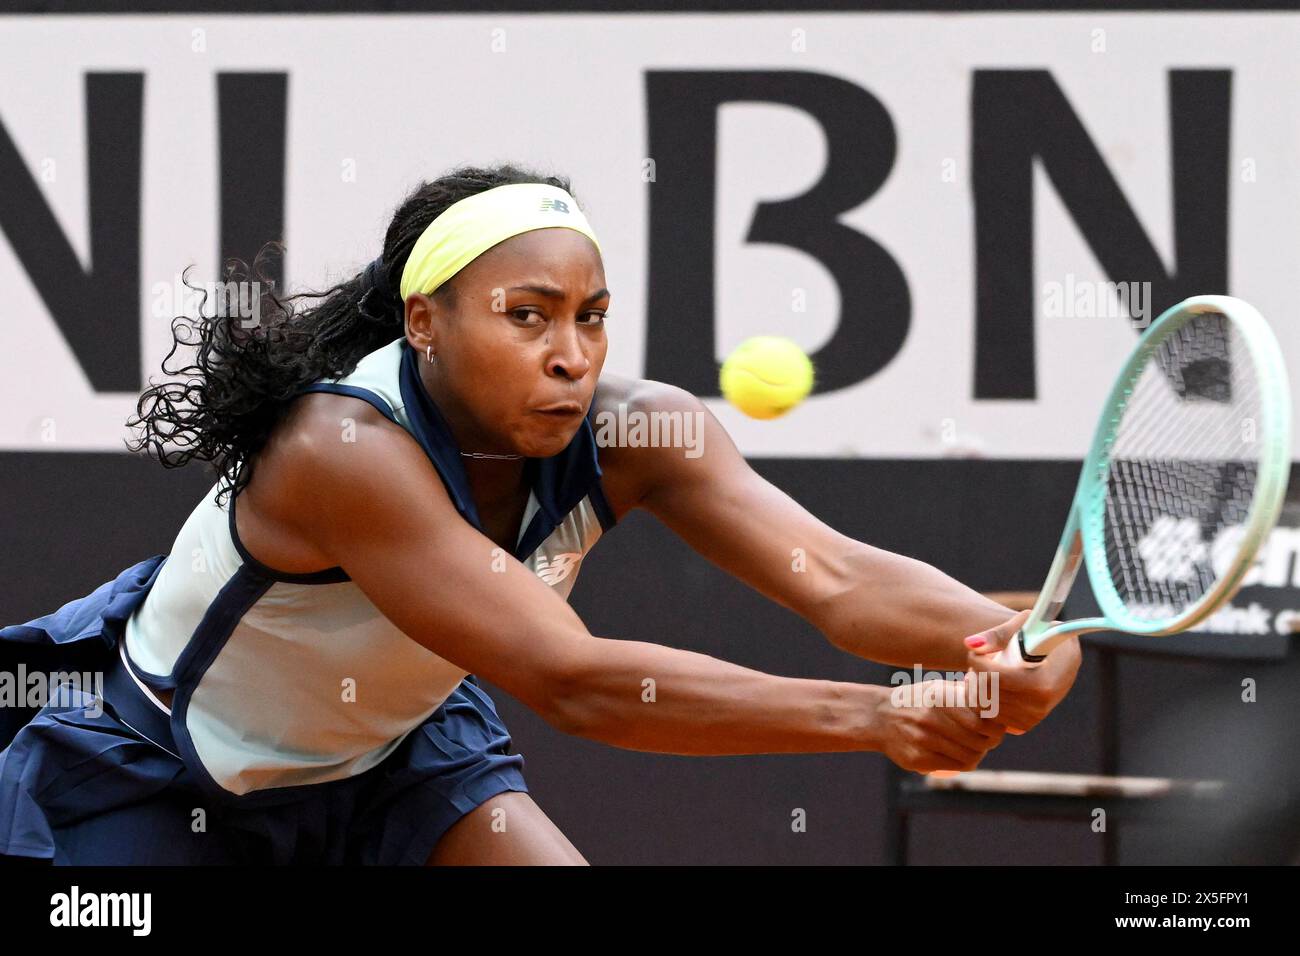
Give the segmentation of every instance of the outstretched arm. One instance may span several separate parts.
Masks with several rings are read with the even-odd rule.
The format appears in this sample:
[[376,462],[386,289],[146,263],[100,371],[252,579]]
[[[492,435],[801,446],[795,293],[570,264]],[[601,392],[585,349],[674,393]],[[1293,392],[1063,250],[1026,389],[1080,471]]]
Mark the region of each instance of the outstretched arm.
[[[702,453],[691,459],[680,449],[664,447],[634,449],[646,485],[640,505],[654,514],[701,554],[773,600],[793,610],[819,629],[833,645],[856,655],[895,666],[964,670],[970,666],[965,638],[1004,625],[1015,612],[988,599],[929,564],[859,542],[832,529],[751,469],[726,432],[698,398],[679,388],[656,382],[641,382],[635,406],[641,410],[701,414],[704,425]],[[1033,678],[1045,713],[1069,690],[1078,667],[1077,641],[1055,653]]]
[[680,449],[664,447],[636,449],[646,488],[640,506],[651,512],[702,555],[768,597],[804,617],[838,647],[859,656],[887,664],[958,670],[966,666],[965,636],[1004,622],[1014,613],[923,562],[854,540],[829,527],[751,468],[723,428],[698,398],[677,387],[645,381],[637,407],[703,415],[704,431],[701,454],[691,459]]

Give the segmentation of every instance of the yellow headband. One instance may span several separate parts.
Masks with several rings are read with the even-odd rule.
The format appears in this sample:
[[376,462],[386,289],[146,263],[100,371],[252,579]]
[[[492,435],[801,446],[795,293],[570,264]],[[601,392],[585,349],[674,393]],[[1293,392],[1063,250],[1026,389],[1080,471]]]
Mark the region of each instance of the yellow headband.
[[426,227],[413,248],[402,273],[400,291],[403,300],[413,293],[430,294],[484,252],[506,239],[531,230],[556,227],[572,229],[586,235],[600,249],[594,233],[572,196],[564,190],[545,184],[525,183],[498,186],[473,195],[454,203]]

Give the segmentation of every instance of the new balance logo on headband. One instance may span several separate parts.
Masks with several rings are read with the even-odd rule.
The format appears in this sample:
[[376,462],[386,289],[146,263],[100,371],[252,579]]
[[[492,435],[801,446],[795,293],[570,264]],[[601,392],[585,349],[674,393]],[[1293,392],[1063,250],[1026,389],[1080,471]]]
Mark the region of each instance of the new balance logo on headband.
[[567,214],[570,211],[565,201],[549,198],[543,198],[541,205],[541,211],[555,211]]

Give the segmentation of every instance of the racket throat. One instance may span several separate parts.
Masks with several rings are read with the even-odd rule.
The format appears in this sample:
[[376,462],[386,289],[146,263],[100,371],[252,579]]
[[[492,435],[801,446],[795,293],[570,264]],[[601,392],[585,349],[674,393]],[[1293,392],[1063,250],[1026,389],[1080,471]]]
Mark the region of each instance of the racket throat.
[[1024,623],[1016,638],[1021,658],[1031,663],[1043,660],[1057,642],[1047,640],[1070,591],[1082,561],[1083,546],[1077,520],[1072,516],[1063,535],[1046,580],[1031,613]]
[[1082,533],[1075,529],[1062,544],[1039,599],[1027,624],[1049,622],[1057,620],[1074,582],[1082,560],[1083,550]]

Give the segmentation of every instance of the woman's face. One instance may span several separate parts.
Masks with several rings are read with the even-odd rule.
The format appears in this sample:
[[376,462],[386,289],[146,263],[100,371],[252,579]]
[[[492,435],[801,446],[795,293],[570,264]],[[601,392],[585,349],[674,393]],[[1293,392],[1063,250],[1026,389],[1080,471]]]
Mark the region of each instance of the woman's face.
[[[600,254],[587,237],[571,229],[551,228],[527,232],[504,241],[478,257],[451,280],[449,294],[408,298],[408,339],[421,358],[421,375],[436,404],[448,421],[462,450],[548,458],[567,447],[587,412],[608,350],[604,316],[610,301]],[[427,345],[431,345],[436,360],[431,366],[424,358]]]

